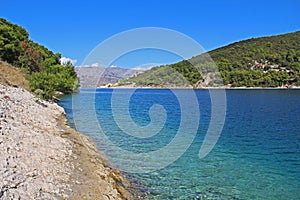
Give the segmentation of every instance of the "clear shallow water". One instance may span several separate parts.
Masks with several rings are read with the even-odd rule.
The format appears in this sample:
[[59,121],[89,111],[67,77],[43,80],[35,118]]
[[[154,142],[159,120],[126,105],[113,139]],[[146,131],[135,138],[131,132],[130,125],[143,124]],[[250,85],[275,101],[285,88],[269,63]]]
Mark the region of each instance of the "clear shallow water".
[[[199,159],[198,154],[211,117],[211,104],[208,90],[197,90],[196,92],[199,102],[200,114],[199,129],[193,142],[186,152],[176,161],[166,168],[154,172],[139,174],[128,174],[131,178],[140,182],[149,194],[149,199],[198,199],[247,199],[300,199],[300,90],[226,90],[227,104],[226,121],[221,136],[213,150],[203,159]],[[131,98],[129,106],[130,114],[134,121],[141,126],[146,126],[150,120],[148,112],[150,107],[155,103],[163,105],[167,114],[167,120],[160,133],[150,138],[140,139],[127,135],[117,126],[112,115],[111,102],[112,89],[97,89],[96,96],[92,91],[84,90],[79,94],[73,96],[82,101],[81,106],[72,109],[72,96],[64,96],[59,104],[65,108],[70,124],[74,123],[72,111],[81,113],[80,118],[76,117],[76,123],[83,123],[79,130],[93,138],[98,145],[100,150],[104,150],[95,124],[89,124],[89,119],[93,118],[90,106],[87,101],[94,94],[96,101],[96,115],[103,132],[118,146],[129,151],[138,152],[149,152],[162,148],[171,141],[180,125],[180,119],[181,111],[175,95],[169,90],[143,89],[137,90]],[[121,91],[126,93],[126,89]]]

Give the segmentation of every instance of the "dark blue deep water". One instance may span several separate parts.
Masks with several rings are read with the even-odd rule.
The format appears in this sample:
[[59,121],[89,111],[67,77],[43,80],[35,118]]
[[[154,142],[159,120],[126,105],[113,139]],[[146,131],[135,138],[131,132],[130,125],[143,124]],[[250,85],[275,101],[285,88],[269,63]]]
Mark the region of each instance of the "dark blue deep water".
[[[165,168],[147,173],[133,173],[127,175],[133,180],[137,182],[142,190],[147,193],[150,199],[284,199],[300,199],[300,90],[226,90],[226,119],[221,136],[211,152],[201,160],[198,155],[211,118],[211,102],[208,90],[195,90],[199,105],[200,114],[199,127],[195,137],[190,146],[180,158]],[[65,109],[70,124],[94,139],[101,151],[106,151],[97,126],[101,125],[101,131],[116,145],[125,150],[138,153],[155,151],[167,145],[175,136],[180,125],[181,116],[180,103],[170,89],[139,89],[135,91],[127,105],[132,119],[138,126],[145,126],[150,123],[149,110],[152,105],[157,104],[164,106],[167,117],[163,127],[158,134],[148,138],[137,138],[124,133],[115,121],[112,113],[111,106],[113,89],[102,89],[92,90],[84,89],[78,94],[71,96],[64,96],[59,104]],[[99,124],[90,123],[96,115]],[[189,90],[182,90],[180,94],[184,95]],[[126,95],[127,89],[119,90]],[[122,94],[117,101],[122,102]],[[76,98],[76,106],[71,104]],[[94,98],[95,104],[89,101]],[[74,112],[80,113],[75,117]],[[118,168],[118,164],[111,163]]]

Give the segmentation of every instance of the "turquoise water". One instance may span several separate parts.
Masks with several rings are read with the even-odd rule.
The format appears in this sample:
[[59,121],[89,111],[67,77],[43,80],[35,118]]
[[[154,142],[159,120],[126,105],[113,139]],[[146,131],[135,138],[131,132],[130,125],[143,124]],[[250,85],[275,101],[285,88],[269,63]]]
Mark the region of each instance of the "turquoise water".
[[[165,168],[148,173],[128,174],[131,179],[139,183],[142,190],[147,193],[150,199],[273,199],[300,199],[300,90],[226,90],[227,105],[225,122],[221,136],[211,152],[201,160],[198,155],[211,118],[211,102],[208,90],[195,90],[198,99],[200,112],[199,129],[191,145],[180,158]],[[164,147],[174,138],[180,125],[180,103],[171,90],[157,89],[139,89],[132,95],[128,105],[131,117],[135,123],[141,126],[145,126],[150,123],[149,110],[153,104],[163,105],[167,115],[164,125],[159,133],[150,138],[137,138],[126,134],[119,128],[114,119],[111,108],[112,89],[98,89],[96,90],[82,90],[80,94],[72,96],[64,96],[59,104],[65,109],[70,124],[74,126],[75,122],[82,125],[76,128],[94,139],[100,150],[106,151],[103,145],[97,125],[90,122],[94,115],[92,110],[94,106],[98,122],[106,136],[118,146],[129,151],[138,153],[143,152],[150,152]],[[72,99],[82,103],[72,107]],[[89,104],[91,96],[95,97],[95,104]],[[74,112],[80,113],[74,119]],[[182,95],[189,90],[182,90]],[[125,89],[119,91],[126,93]]]

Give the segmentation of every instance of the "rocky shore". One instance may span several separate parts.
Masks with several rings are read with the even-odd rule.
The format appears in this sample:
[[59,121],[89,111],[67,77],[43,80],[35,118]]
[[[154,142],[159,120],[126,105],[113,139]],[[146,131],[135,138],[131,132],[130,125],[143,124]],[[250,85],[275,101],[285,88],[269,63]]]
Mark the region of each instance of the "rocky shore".
[[34,97],[31,93],[24,89],[17,87],[7,86],[0,84],[0,199],[91,199],[111,200],[118,199],[131,199],[135,198],[128,189],[130,185],[120,172],[109,167],[105,158],[98,152],[93,143],[89,138],[74,130],[67,126],[63,109],[55,104],[46,102]]

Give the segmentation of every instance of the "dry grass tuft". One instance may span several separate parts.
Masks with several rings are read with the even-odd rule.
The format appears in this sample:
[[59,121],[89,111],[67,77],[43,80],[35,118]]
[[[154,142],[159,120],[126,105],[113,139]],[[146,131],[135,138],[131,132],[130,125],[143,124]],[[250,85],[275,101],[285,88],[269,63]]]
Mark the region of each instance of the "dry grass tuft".
[[24,73],[19,69],[5,62],[1,61],[0,62],[0,83],[6,85],[17,87],[21,87],[25,89],[29,90],[29,84],[25,77]]

